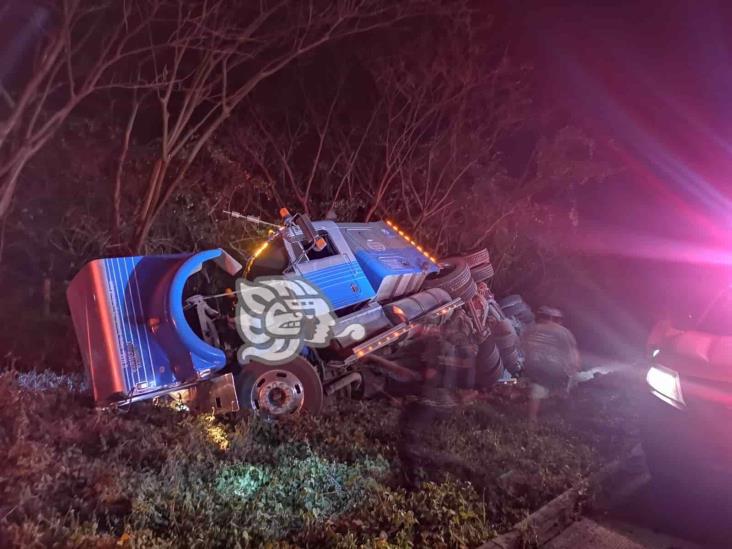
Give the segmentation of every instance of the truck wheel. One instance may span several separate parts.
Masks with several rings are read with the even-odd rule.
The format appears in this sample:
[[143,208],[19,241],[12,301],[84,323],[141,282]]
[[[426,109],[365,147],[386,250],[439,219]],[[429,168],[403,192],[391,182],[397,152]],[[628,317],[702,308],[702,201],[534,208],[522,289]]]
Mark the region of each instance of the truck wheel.
[[491,263],[487,263],[471,268],[470,272],[473,279],[476,283],[484,281],[493,277],[494,275],[494,269]]
[[504,366],[510,373],[515,374],[521,369],[522,363],[518,348],[520,342],[513,325],[509,319],[498,321],[492,328],[493,335],[492,337],[499,351]]
[[480,344],[476,362],[476,370],[475,374],[476,382],[476,388],[480,390],[487,390],[494,386],[504,373],[504,369],[500,353],[492,337],[488,337],[484,342]]
[[468,303],[477,293],[477,285],[475,281],[471,280],[465,286],[458,291],[455,297],[460,297],[464,303]]
[[428,276],[423,285],[423,289],[440,288],[448,292],[452,298],[458,297],[457,293],[465,287],[471,279],[468,264],[461,258],[454,257],[446,259],[439,262],[441,268],[439,272],[433,275]]
[[462,256],[463,260],[467,263],[468,267],[471,268],[484,264],[490,263],[490,256],[488,250],[484,248],[471,252],[467,253]]
[[241,408],[250,408],[267,419],[278,419],[304,412],[316,415],[323,409],[323,390],[320,378],[310,363],[304,357],[298,357],[288,363],[276,366],[252,362],[243,367],[236,380],[237,397]]

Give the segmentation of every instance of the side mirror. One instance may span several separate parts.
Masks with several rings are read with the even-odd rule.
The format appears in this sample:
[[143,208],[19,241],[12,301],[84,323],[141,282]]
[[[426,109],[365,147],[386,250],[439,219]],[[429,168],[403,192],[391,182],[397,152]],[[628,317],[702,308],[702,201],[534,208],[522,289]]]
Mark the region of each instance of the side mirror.
[[324,238],[318,235],[308,215],[296,214],[293,219],[294,223],[299,227],[303,234],[307,243],[313,245],[316,251],[320,251],[324,249],[327,244]]
[[289,211],[285,208],[281,208],[280,214],[286,224],[294,224],[300,229],[303,234],[306,243],[312,245],[317,252],[321,251],[327,246],[327,242],[323,237],[319,236],[308,215],[298,214],[291,215]]

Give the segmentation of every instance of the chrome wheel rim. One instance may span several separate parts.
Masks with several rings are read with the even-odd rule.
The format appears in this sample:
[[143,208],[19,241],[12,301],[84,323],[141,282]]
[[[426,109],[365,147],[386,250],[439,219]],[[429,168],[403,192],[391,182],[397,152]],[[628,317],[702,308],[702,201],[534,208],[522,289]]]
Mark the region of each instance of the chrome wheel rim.
[[302,408],[304,401],[304,391],[302,383],[298,377],[291,372],[283,370],[272,369],[259,376],[252,387],[251,400],[252,407],[260,412],[273,417],[278,417],[295,413]]

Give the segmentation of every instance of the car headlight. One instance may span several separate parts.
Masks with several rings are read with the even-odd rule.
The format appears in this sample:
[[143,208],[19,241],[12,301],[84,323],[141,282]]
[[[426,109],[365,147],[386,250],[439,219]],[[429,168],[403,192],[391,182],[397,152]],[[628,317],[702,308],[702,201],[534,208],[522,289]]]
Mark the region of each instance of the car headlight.
[[674,406],[679,408],[685,405],[680,384],[679,376],[676,371],[657,365],[653,365],[649,370],[646,377],[647,382],[656,396]]

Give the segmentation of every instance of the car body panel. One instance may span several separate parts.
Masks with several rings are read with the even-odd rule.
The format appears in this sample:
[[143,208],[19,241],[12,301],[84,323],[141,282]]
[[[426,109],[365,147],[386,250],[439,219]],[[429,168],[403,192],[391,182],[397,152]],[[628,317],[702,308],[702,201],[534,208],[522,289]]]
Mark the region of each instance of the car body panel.
[[693,329],[679,330],[668,321],[661,321],[654,327],[648,339],[648,350],[654,366],[660,366],[676,375],[683,402],[670,402],[652,390],[643,416],[643,445],[652,474],[659,477],[670,478],[679,483],[692,483],[705,489],[719,485],[731,485],[732,477],[732,337]]
[[643,446],[652,475],[674,480],[678,484],[691,484],[704,489],[732,481],[732,417],[729,412],[708,403],[693,403],[691,408],[678,409],[649,394],[643,410],[642,427]]
[[648,347],[650,352],[657,350],[658,354],[657,360],[665,366],[674,370],[685,376],[719,382],[732,383],[732,336],[711,334],[695,330],[682,330],[675,328],[668,322],[660,322],[654,328],[649,339]]

